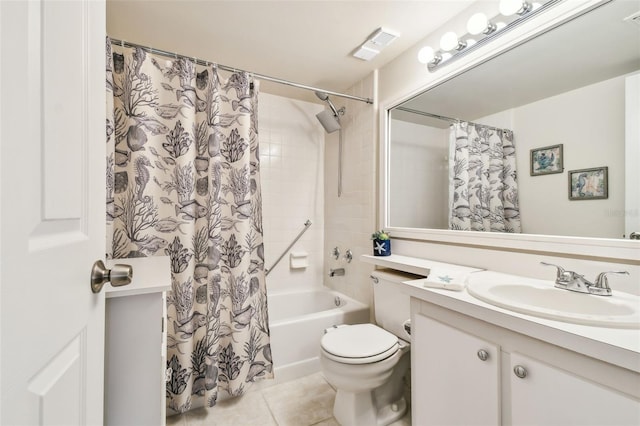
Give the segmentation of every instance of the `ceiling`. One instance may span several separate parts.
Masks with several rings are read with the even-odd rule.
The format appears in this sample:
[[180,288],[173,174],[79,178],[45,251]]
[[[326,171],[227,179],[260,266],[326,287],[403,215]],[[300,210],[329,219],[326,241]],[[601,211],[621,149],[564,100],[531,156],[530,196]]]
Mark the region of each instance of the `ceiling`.
[[[380,68],[469,6],[475,0],[439,0],[417,1],[388,0],[370,1],[317,1],[297,0],[293,1],[147,0],[107,0],[107,32],[110,37],[185,55],[265,75],[337,92],[344,92],[373,71]],[[370,62],[351,57],[351,53],[379,27],[399,33],[399,37]],[[269,82],[261,82],[261,91],[301,99],[317,101],[311,92]]]

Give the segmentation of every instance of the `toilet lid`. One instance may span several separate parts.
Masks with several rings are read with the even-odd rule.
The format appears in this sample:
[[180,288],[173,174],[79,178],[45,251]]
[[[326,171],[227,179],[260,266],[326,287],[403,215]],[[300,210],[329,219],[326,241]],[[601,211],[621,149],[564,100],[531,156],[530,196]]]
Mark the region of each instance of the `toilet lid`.
[[358,324],[338,328],[325,334],[321,340],[321,347],[327,353],[339,358],[352,359],[364,359],[375,358],[369,361],[374,362],[387,357],[394,353],[398,347],[398,337],[375,325],[371,324]]

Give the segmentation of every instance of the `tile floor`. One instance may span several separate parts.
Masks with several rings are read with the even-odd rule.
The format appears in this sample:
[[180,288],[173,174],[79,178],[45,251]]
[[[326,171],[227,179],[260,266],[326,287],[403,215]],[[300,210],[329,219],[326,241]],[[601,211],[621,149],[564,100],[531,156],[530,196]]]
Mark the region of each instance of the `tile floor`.
[[[203,408],[194,410],[183,415],[171,416],[167,418],[167,426],[339,426],[332,414],[335,395],[335,391],[326,381],[321,373],[317,373],[295,380],[270,386],[266,382],[261,386],[257,386],[240,398],[229,399],[218,403],[215,407],[208,409]],[[411,426],[410,412],[404,417],[391,426]]]

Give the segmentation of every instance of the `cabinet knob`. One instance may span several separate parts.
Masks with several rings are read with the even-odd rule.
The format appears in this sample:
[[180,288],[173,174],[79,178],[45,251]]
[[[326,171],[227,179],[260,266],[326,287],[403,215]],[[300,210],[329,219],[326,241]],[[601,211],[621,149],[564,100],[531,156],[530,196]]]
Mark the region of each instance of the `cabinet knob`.
[[486,350],[482,349],[480,350],[478,350],[477,354],[478,358],[482,361],[486,361],[489,357],[489,353]]
[[519,378],[523,379],[527,376],[527,372],[526,368],[520,365],[516,365],[513,370],[515,375]]

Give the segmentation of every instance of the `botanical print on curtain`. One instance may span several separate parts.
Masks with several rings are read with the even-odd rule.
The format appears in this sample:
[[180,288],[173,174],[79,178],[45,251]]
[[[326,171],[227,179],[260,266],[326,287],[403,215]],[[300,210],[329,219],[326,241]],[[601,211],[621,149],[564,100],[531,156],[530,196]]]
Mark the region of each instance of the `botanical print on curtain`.
[[113,50],[107,70],[107,87],[113,106],[107,119],[108,159],[107,219],[110,236],[108,247],[112,258],[143,257],[161,255],[170,255],[172,289],[167,296],[168,339],[166,396],[169,412],[183,412],[198,406],[213,406],[221,392],[233,396],[241,395],[251,383],[261,379],[273,377],[266,300],[257,116],[257,86],[246,73],[235,73],[225,80],[214,66],[200,66],[187,59],[168,59],[139,49],[107,44]]
[[450,184],[449,196],[451,208],[449,218],[450,229],[480,231],[520,233],[521,227],[517,185],[515,149],[512,130],[497,130],[476,124],[462,122],[451,125],[450,130],[449,180]]

